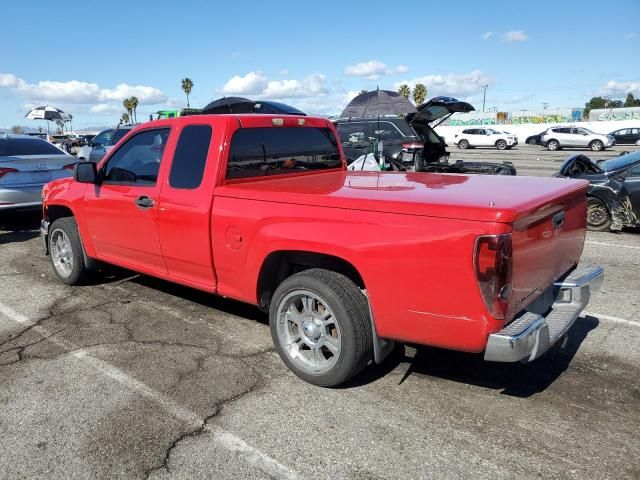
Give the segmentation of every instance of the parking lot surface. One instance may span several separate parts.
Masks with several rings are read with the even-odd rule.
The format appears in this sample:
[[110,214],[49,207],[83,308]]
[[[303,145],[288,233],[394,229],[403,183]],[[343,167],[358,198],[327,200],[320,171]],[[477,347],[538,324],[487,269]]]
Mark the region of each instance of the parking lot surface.
[[[640,236],[638,232],[588,233],[582,263],[602,265],[606,271],[605,283],[569,333],[568,344],[531,364],[489,364],[478,355],[401,345],[383,365],[371,367],[344,389],[321,389],[298,380],[282,364],[273,349],[266,316],[251,307],[119,269],[108,269],[89,286],[68,287],[57,281],[38,238],[38,214],[0,215],[0,478],[151,478],[155,479],[240,478],[386,479],[391,478],[640,478]],[[541,147],[519,146],[509,153],[478,149],[461,152],[452,147],[453,158],[513,161],[520,174],[551,175],[571,152],[545,152]],[[606,157],[631,148],[617,148],[593,156]]]

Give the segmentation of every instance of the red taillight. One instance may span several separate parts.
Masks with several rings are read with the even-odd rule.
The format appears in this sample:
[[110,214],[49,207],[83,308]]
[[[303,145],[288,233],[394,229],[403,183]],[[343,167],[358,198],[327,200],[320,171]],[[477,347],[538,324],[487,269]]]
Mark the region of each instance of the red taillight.
[[408,143],[403,143],[402,147],[405,149],[419,149],[424,147],[424,143],[422,142],[412,142]]
[[68,170],[73,170],[77,162],[75,162],[64,166],[63,169]]
[[10,173],[18,172],[18,170],[13,168],[4,168],[0,167],[0,177],[2,177],[7,174]]
[[497,319],[504,319],[508,313],[512,287],[512,241],[511,234],[493,235],[481,236],[476,239],[474,264],[475,272],[479,288],[483,299],[490,313]]

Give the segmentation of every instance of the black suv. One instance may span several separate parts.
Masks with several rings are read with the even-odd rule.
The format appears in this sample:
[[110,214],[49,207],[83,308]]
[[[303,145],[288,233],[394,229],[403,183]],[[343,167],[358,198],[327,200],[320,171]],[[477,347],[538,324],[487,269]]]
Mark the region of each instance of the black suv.
[[380,150],[384,158],[385,169],[395,171],[423,171],[447,173],[479,173],[515,175],[515,170],[511,164],[496,164],[480,162],[461,162],[449,163],[449,154],[446,150],[446,144],[442,138],[436,134],[433,128],[457,112],[468,112],[476,110],[471,104],[449,97],[436,97],[417,107],[417,111],[403,116],[389,115],[361,118],[345,118],[334,120],[348,164],[352,163],[361,156],[373,153],[379,158]]

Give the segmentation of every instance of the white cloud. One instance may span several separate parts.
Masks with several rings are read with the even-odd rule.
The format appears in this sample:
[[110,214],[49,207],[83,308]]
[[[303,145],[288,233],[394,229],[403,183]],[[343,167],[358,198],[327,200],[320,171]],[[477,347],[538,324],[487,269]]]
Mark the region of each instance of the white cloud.
[[115,114],[124,111],[123,106],[119,105],[105,103],[101,103],[91,107],[90,112],[94,114]]
[[408,72],[408,67],[401,65],[391,68],[384,63],[378,60],[372,60],[365,62],[361,62],[354,65],[347,66],[344,71],[347,76],[356,76],[371,80],[376,80],[382,75],[394,75]]
[[482,35],[482,39],[485,41],[486,41],[493,36],[493,32],[489,31],[490,32],[486,32]]
[[167,99],[166,95],[159,89],[147,86],[120,84],[113,88],[102,88],[97,84],[74,80],[64,82],[54,81],[41,81],[36,84],[30,84],[24,80],[12,74],[0,74],[0,87],[12,88],[27,99],[49,102],[58,102],[70,104],[86,104],[106,102],[112,100],[121,101],[130,96],[137,96],[140,105],[162,103]]
[[265,89],[258,95],[262,98],[273,98],[277,99],[292,98],[300,98],[317,96],[326,94],[327,92],[325,85],[325,76],[321,74],[313,74],[301,80],[290,79],[268,82]]
[[503,41],[508,42],[518,42],[525,41],[528,37],[528,35],[522,30],[513,30],[504,33],[502,39],[503,37]]
[[226,94],[246,95],[249,94],[258,94],[264,90],[266,83],[266,77],[260,72],[253,72],[253,71],[243,76],[237,75],[229,79],[222,88],[222,92]]
[[632,39],[637,37],[637,34],[635,33],[629,33],[625,35],[625,38],[628,39]]
[[640,81],[619,82],[612,80],[606,83],[600,90],[600,95],[609,95],[613,97],[624,98],[630,92],[636,95],[640,95]]
[[421,83],[425,85],[427,89],[429,98],[442,95],[459,96],[466,96],[481,91],[484,85],[490,85],[494,82],[491,77],[478,70],[463,74],[428,75],[394,83],[394,89],[397,90],[401,84],[406,84],[413,88],[417,83]]

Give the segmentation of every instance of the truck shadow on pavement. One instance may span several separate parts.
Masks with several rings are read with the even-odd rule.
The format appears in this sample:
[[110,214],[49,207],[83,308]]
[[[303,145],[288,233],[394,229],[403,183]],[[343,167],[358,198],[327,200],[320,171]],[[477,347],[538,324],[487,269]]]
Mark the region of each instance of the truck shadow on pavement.
[[[403,361],[410,365],[398,384],[401,384],[412,375],[434,377],[496,390],[501,390],[501,394],[515,397],[526,398],[542,392],[555,382],[569,366],[576,353],[590,332],[598,326],[600,320],[591,316],[580,317],[568,332],[566,345],[562,348],[557,345],[540,358],[528,364],[487,362],[482,359],[484,355],[458,352],[423,346],[416,346],[416,354],[412,357],[404,355]],[[370,375],[377,375],[374,368]],[[392,358],[392,362],[398,361]]]
[[32,239],[36,237],[40,234],[39,229],[40,225],[41,213],[39,210],[29,210],[27,211],[5,212],[0,212],[0,245],[10,243],[24,242]]

